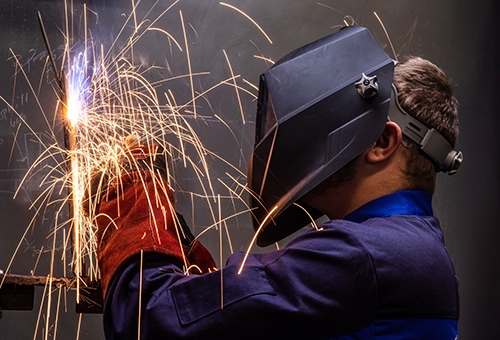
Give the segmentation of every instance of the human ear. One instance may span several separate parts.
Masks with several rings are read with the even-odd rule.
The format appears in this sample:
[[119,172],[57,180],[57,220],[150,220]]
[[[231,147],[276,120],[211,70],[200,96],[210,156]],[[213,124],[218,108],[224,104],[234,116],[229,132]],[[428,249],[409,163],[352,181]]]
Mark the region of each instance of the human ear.
[[370,163],[378,163],[383,161],[391,157],[400,145],[402,138],[402,133],[400,127],[396,123],[392,122],[387,122],[383,132],[374,144],[370,147],[366,156],[366,160]]

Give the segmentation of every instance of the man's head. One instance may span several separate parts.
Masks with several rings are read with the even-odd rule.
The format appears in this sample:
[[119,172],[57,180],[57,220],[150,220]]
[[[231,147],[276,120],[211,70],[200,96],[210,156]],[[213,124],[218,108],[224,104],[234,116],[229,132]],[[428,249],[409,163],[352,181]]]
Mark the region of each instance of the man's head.
[[[303,197],[304,201],[324,212],[332,218],[341,218],[364,203],[381,196],[400,190],[422,190],[433,193],[435,188],[436,174],[436,164],[421,150],[417,144],[401,133],[401,127],[389,121],[380,138],[366,150]],[[393,82],[398,91],[398,100],[401,106],[406,112],[428,128],[437,130],[454,148],[458,137],[458,104],[452,93],[452,87],[443,71],[427,60],[417,57],[409,57],[395,67]]]
[[307,213],[317,217],[320,213],[295,204],[301,197],[368,147],[383,131],[387,118],[394,66],[393,60],[382,50],[365,27],[347,27],[331,35],[318,40],[289,53],[260,77],[255,144],[248,168],[248,183],[255,229],[263,228],[257,238],[258,245],[268,245],[309,223],[311,219]]
[[[442,93],[442,72],[435,76],[428,70],[420,71],[415,68],[404,69],[408,62],[397,67],[402,71],[399,80],[394,80],[394,64],[364,27],[350,27],[295,50],[283,58],[261,76],[256,124],[255,147],[248,166],[248,183],[253,216],[254,228],[258,233],[258,245],[267,245],[300,228],[326,211],[309,198],[323,195],[323,191],[345,186],[343,182],[367,178],[379,180],[384,190],[371,191],[371,195],[392,193],[386,191],[409,188],[433,191],[433,177],[423,181],[427,185],[422,185],[421,167],[412,168],[406,166],[406,159],[418,155],[418,149],[414,153],[401,147],[402,131],[407,134],[408,125],[398,126],[396,120],[388,122],[388,113],[394,104],[392,83],[402,87],[401,95],[410,98],[416,93],[412,88],[419,87],[421,82],[427,82],[428,91]],[[432,130],[427,139],[422,139],[422,149],[437,159],[453,155],[451,147],[443,138]],[[428,94],[423,94],[430,102],[429,106],[415,96],[406,103],[411,114],[427,116],[430,120],[441,103],[439,95]],[[424,76],[414,77],[412,69],[417,73],[424,72]],[[346,197],[353,194],[352,190],[341,193]],[[410,116],[398,108],[405,119]],[[427,81],[427,75],[438,80]],[[365,167],[359,165],[360,158],[364,163]],[[441,148],[442,141],[448,146]],[[435,157],[436,149],[439,157]]]

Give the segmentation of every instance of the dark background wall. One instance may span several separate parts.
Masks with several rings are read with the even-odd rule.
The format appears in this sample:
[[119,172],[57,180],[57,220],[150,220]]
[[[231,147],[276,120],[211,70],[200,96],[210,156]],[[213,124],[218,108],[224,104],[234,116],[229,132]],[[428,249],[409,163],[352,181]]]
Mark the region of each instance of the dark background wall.
[[[500,218],[499,199],[499,142],[500,115],[497,107],[500,70],[500,42],[499,6],[495,0],[466,1],[346,0],[302,1],[227,0],[250,16],[268,33],[272,43],[244,16],[214,0],[185,0],[179,2],[154,25],[171,33],[184,48],[179,10],[185,20],[193,72],[211,72],[193,79],[195,91],[202,92],[231,76],[223,51],[227,53],[239,85],[255,95],[257,91],[242,80],[257,85],[259,75],[271,65],[253,56],[261,55],[276,61],[287,52],[334,31],[343,24],[344,14],[352,16],[357,24],[368,27],[389,56],[393,55],[384,33],[373,12],[377,12],[386,26],[398,56],[415,55],[427,58],[443,68],[455,84],[455,95],[460,103],[460,135],[458,147],[465,154],[465,161],[458,174],[452,176],[440,175],[434,202],[435,213],[441,219],[446,241],[460,280],[461,306],[460,339],[500,339],[499,278],[500,237],[497,222]],[[0,8],[0,95],[17,110],[32,129],[23,124],[4,102],[0,100],[0,270],[7,267],[20,240],[21,246],[11,268],[12,273],[29,275],[41,251],[35,275],[48,275],[53,245],[54,220],[67,218],[67,212],[50,206],[36,214],[30,206],[44,190],[39,184],[44,174],[38,173],[22,186],[15,200],[13,196],[23,177],[44,149],[35,136],[48,143],[52,139],[41,111],[46,112],[49,122],[53,121],[56,101],[53,72],[44,68],[46,54],[35,12],[41,10],[53,49],[60,65],[65,21],[64,1],[2,1]],[[245,173],[247,160],[252,149],[255,105],[254,96],[240,92],[245,123],[241,115],[235,89],[222,84],[198,101],[200,117],[190,121],[205,146]],[[164,34],[151,31],[134,47],[134,62],[146,66],[158,65],[145,75],[150,82],[188,73],[186,55],[170,45]],[[89,13],[89,26],[97,42],[109,49],[131,10],[131,1],[95,1],[86,3],[99,17]],[[43,288],[36,291],[36,306],[33,312],[4,312],[0,325],[0,339],[34,338]],[[227,191],[222,182],[235,186],[229,175],[244,185],[245,176],[215,159],[209,158],[215,193],[222,194],[222,218],[245,209],[244,204],[227,198]],[[217,209],[217,204],[185,194],[177,193],[177,209],[184,213],[197,234],[212,224],[210,208]],[[74,311],[74,291],[63,292],[56,336],[63,339],[76,339],[79,317]],[[247,214],[227,221],[234,251],[247,250],[253,232]],[[74,0],[69,23],[72,30],[74,53],[78,51],[83,35],[82,2]],[[81,322],[80,339],[102,339],[101,316],[84,314]],[[186,103],[191,96],[190,82],[185,79],[164,84],[156,90],[161,94],[171,89],[179,103]],[[179,187],[188,192],[200,192],[199,183],[191,171],[179,166],[175,173]],[[212,230],[200,237],[217,259],[220,252],[219,233]],[[55,254],[58,259],[54,275],[64,275],[62,229],[58,229]],[[36,93],[40,84],[40,107],[21,73],[15,78],[16,67],[10,49],[17,56]],[[148,17],[154,19],[170,5],[172,1],[160,1]],[[155,2],[144,0],[137,9],[137,18],[146,14]],[[130,22],[112,51],[117,52],[131,33]],[[47,311],[44,307],[36,338],[43,337]],[[57,140],[62,143],[61,125],[57,123],[52,127]],[[222,245],[223,259],[230,254],[227,238]],[[22,236],[34,215],[35,226]],[[53,312],[49,324],[56,326]]]

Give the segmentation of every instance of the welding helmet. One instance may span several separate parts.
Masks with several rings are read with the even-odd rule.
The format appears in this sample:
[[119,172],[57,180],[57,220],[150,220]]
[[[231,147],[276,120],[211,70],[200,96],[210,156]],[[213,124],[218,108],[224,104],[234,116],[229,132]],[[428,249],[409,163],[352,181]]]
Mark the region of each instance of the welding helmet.
[[300,202],[300,198],[373,144],[383,132],[387,119],[394,68],[394,61],[386,55],[365,27],[348,27],[300,48],[286,55],[260,77],[254,149],[248,165],[248,184],[254,229],[257,233],[257,245],[267,246],[289,235],[323,214]]

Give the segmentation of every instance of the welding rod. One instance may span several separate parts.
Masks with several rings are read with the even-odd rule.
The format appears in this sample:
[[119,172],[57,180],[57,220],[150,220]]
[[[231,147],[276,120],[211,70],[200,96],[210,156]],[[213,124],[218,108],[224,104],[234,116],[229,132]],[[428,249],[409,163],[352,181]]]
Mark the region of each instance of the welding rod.
[[62,74],[59,74],[55,62],[48,38],[46,32],[41,15],[40,11],[37,11],[38,17],[39,22],[42,33],[44,40],[49,56],[56,78],[58,85],[61,91],[63,91],[62,76]]
[[[45,28],[43,22],[40,11],[37,11],[39,22],[43,37],[48,53],[56,78],[60,91],[60,98],[63,120],[63,126],[65,150],[69,152],[66,157],[66,174],[71,175],[73,170],[72,167],[71,152],[75,151],[75,143],[74,130],[67,116],[67,104],[68,98],[66,77],[65,77],[63,69],[59,74],[52,52]],[[75,210],[74,206],[75,202],[75,197],[71,181],[68,181],[68,194],[69,192],[68,204],[69,216],[72,221],[75,217]],[[76,259],[80,249],[73,249],[73,261],[80,261],[80,273],[76,272],[75,268],[79,268],[77,266],[73,267],[73,272],[76,277],[80,277],[85,270],[84,258]],[[77,239],[80,236],[72,229],[73,234],[71,238],[73,247],[78,244]]]

